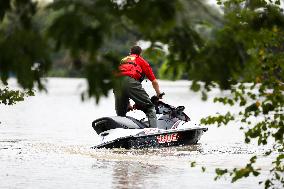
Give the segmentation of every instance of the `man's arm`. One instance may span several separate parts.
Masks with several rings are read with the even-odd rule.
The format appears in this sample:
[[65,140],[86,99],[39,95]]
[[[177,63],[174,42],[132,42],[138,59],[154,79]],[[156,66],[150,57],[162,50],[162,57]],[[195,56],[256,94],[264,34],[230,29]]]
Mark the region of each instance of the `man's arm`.
[[140,58],[136,60],[139,61],[139,65],[140,65],[143,71],[147,77],[152,83],[152,85],[156,93],[157,97],[162,98],[160,95],[161,94],[159,84],[153,72],[151,67],[147,61],[145,60],[140,56],[138,57]]
[[157,80],[158,79],[154,79],[152,82],[152,85],[156,93],[157,97],[159,97],[161,93],[160,90],[159,84]]

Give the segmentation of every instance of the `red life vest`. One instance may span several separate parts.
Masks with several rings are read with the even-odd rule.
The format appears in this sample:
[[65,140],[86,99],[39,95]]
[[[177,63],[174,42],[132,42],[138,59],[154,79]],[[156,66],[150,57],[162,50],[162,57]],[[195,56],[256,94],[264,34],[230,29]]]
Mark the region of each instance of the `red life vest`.
[[145,74],[143,72],[142,68],[135,62],[136,56],[128,56],[124,58],[123,58],[120,64],[119,69],[122,75],[128,76],[133,78],[141,82],[144,78]]

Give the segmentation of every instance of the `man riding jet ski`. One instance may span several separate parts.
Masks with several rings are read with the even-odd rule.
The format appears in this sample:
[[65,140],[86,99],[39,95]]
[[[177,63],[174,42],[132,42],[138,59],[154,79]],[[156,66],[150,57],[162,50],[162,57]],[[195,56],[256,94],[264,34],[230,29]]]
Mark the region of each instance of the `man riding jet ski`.
[[162,147],[196,144],[203,133],[209,129],[190,125],[190,119],[184,112],[185,107],[183,106],[174,107],[161,101],[157,96],[153,96],[150,101],[155,105],[155,109],[157,116],[157,128],[149,128],[149,123],[143,119],[141,121],[129,116],[124,117],[120,116],[108,117],[104,117],[93,121],[92,126],[99,136],[100,143],[92,148],[126,148],[124,149],[137,148]]
[[143,107],[143,111],[147,116],[150,127],[156,128],[157,126],[155,108],[144,88],[143,88],[141,83],[145,76],[150,80],[155,91],[157,96],[161,98],[162,97],[159,85],[150,65],[145,59],[143,59],[141,55],[142,51],[141,47],[137,46],[133,46],[130,50],[130,54],[121,60],[120,67],[119,65],[117,76],[117,85],[114,87],[115,105],[116,114],[119,116],[125,117],[128,109],[132,109],[128,99],[132,99],[138,106]]
[[[140,56],[142,49],[138,46],[133,46],[130,50],[130,55],[122,59],[119,69],[118,76],[118,85],[114,87],[115,103],[115,107],[117,116],[113,117],[106,117],[95,120],[92,124],[94,129],[100,137],[100,143],[93,148],[139,148],[150,147],[171,146],[191,144],[196,144],[203,132],[207,130],[207,128],[184,128],[186,124],[190,119],[184,112],[184,107],[180,106],[176,108],[160,101],[164,93],[161,93],[158,82],[148,62]],[[147,121],[139,121],[134,118],[126,116],[127,110],[134,108],[129,104],[129,99],[132,99],[135,103],[135,108],[143,111],[146,115],[148,119]],[[141,85],[144,75],[150,80],[157,95],[150,99],[149,96]]]

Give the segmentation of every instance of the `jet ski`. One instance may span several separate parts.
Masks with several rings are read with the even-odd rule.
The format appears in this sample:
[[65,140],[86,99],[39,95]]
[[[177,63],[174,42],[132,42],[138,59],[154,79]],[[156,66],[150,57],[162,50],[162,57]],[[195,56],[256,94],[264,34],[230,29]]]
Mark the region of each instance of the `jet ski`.
[[195,144],[199,141],[202,134],[208,130],[208,128],[196,126],[191,124],[190,119],[184,112],[185,107],[181,106],[175,107],[161,101],[157,96],[153,96],[151,100],[155,106],[157,117],[157,128],[150,128],[146,118],[139,120],[129,116],[123,117],[119,116],[107,117],[103,117],[95,120],[91,123],[93,128],[99,136],[99,143],[95,146],[91,147],[96,149],[103,148],[111,149],[114,148],[136,149],[147,148],[153,148],[175,146],[181,146]]

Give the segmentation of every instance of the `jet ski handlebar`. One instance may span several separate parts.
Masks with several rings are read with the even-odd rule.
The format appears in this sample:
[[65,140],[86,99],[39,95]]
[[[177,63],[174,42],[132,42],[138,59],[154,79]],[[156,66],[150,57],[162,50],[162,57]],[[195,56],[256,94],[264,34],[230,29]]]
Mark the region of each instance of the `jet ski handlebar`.
[[164,92],[162,93],[157,96],[155,95],[151,97],[151,102],[155,105],[159,102],[159,98],[160,99],[166,94]]
[[[165,95],[164,91],[163,93],[159,94],[159,96],[153,95],[155,96],[150,97],[152,98],[150,99],[152,103],[156,106],[159,104],[159,100]],[[144,107],[137,104],[134,104],[131,110],[135,109],[138,110],[142,110],[143,112]],[[130,109],[126,110],[129,111],[130,111]]]
[[[180,120],[189,121],[190,121],[190,119],[184,112],[185,108],[186,107],[182,106],[175,107],[161,101],[160,102],[160,98],[156,96],[152,96],[151,98],[151,102],[155,105],[156,113],[163,114],[165,115],[166,114],[170,115],[172,117],[176,117],[180,119]],[[165,93],[161,93],[161,96],[165,95]]]
[[[167,114],[171,116],[172,117],[177,117],[182,120],[186,121],[190,121],[190,118],[183,112],[185,108],[184,106],[180,106],[176,107],[172,106],[161,101],[160,100],[165,94],[164,92],[157,96],[155,95],[151,97],[151,102],[155,105],[156,113],[161,114]],[[144,107],[140,106],[136,104],[134,104],[133,107],[133,109],[140,110],[144,111]]]
[[162,93],[158,95],[158,98],[162,98],[165,94],[163,91]]

